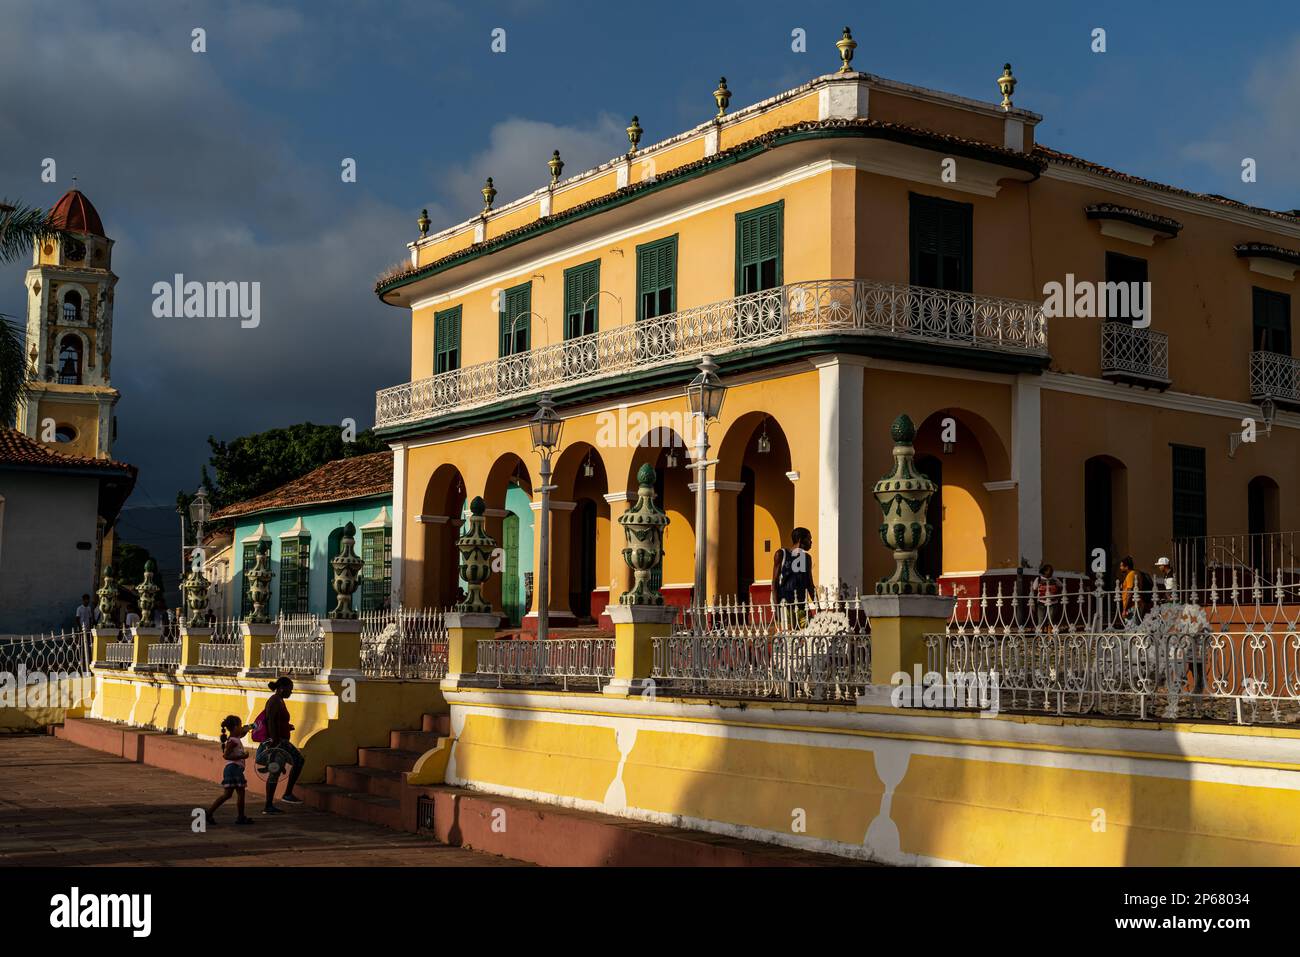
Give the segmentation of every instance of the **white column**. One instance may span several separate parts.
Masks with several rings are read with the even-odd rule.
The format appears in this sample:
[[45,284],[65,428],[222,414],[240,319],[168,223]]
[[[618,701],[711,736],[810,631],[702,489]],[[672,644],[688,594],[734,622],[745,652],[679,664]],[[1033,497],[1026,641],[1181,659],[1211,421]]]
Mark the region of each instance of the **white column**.
[[834,588],[842,581],[851,591],[863,588],[863,511],[865,480],[863,450],[864,366],[850,359],[836,357],[817,364],[819,376],[819,416],[818,523],[813,554],[817,584]]
[[406,516],[405,511],[406,485],[406,447],[402,445],[392,446],[393,456],[392,550],[392,558],[390,604],[395,609],[401,600],[406,558],[405,537]]
[[1016,481],[1018,490],[1018,533],[1020,554],[1034,569],[1044,560],[1042,528],[1041,401],[1041,376],[1034,374],[1018,374],[1014,384],[1013,422],[1012,477]]

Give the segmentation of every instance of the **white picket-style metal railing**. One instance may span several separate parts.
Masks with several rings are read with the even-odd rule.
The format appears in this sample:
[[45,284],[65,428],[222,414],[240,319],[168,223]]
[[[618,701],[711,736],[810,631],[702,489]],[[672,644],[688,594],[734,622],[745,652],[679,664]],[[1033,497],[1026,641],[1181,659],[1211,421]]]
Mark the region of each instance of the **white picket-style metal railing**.
[[598,688],[614,675],[615,642],[613,638],[555,638],[544,640],[510,639],[492,639],[479,641],[477,645],[477,673],[496,678],[499,686],[509,685],[579,687],[594,685]]
[[426,608],[400,608],[392,610],[361,611],[361,670],[367,677],[427,680],[439,680],[447,675],[448,637],[443,609]]
[[384,427],[661,365],[697,359],[706,353],[720,355],[786,339],[834,333],[909,340],[968,349],[1047,357],[1047,324],[1041,303],[871,280],[828,280],[790,284],[620,326],[380,390],[376,395],[376,426]]

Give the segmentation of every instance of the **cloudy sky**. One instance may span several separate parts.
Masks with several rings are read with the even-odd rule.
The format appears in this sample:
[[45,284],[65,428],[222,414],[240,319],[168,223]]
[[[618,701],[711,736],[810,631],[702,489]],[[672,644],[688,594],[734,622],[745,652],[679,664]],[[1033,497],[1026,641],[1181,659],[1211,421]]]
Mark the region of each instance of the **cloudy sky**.
[[[648,143],[708,119],[718,75],[726,74],[737,108],[836,68],[838,32],[849,22],[859,43],[853,66],[902,81],[996,101],[994,77],[1009,59],[1019,80],[1016,104],[1043,114],[1039,141],[1139,175],[1276,208],[1300,208],[1300,13],[1293,3],[996,3],[654,2],[315,0],[309,3],[176,0],[4,0],[0,13],[0,195],[48,207],[78,178],[117,244],[113,381],[122,393],[116,454],[142,470],[132,506],[165,505],[197,483],[209,433],[221,439],[304,420],[372,424],[374,391],[404,379],[409,353],[405,315],[373,297],[374,276],[404,256],[422,206],[438,228],[476,212],[483,178],[492,174],[503,203],[546,182],[549,153],[558,147],[571,174],[624,151],[629,117],[638,113]],[[151,314],[152,285],[179,273],[190,279],[261,282],[261,325],[249,330],[230,320],[158,319]],[[0,313],[23,314],[22,268],[0,269]],[[1258,160],[1258,183],[1240,182],[1241,158]],[[1092,53],[1090,34],[1098,26],[1107,31],[1107,53]],[[58,183],[41,182],[41,163],[57,161]],[[808,52],[790,50],[795,27],[807,31]],[[206,30],[207,53],[190,50],[195,27]],[[343,159],[356,159],[357,182],[342,182]],[[506,30],[506,53],[489,49],[495,28]]]

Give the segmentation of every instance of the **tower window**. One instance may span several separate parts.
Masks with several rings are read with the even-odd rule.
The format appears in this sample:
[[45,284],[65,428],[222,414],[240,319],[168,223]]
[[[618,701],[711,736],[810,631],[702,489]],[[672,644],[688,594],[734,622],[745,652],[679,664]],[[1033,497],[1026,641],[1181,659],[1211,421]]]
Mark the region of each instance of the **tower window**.
[[82,315],[82,303],[80,294],[75,291],[70,291],[65,297],[63,303],[63,317],[65,322],[80,322]]
[[56,441],[60,443],[71,443],[75,441],[77,437],[77,431],[74,427],[65,424],[57,426],[55,434]]
[[80,385],[82,381],[82,343],[80,337],[75,335],[65,335],[60,343],[58,382],[62,384]]

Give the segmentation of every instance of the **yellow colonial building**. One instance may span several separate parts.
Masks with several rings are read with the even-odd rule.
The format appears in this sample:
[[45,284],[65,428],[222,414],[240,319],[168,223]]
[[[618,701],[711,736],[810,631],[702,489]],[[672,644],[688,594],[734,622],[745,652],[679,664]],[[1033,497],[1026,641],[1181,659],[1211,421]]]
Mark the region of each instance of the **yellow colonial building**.
[[[553,473],[550,614],[553,624],[597,619],[629,584],[617,519],[634,499],[638,466],[653,463],[669,518],[661,585],[670,602],[688,601],[695,571],[693,438],[684,389],[705,354],[714,357],[728,391],[720,420],[709,431],[707,592],[767,600],[774,554],[798,525],[811,529],[816,583],[867,592],[893,565],[878,541],[872,482],[891,468],[889,425],[903,411],[917,424],[919,465],[941,488],[929,511],[937,533],[921,555],[923,569],[967,594],[1048,560],[1066,577],[1084,577],[1098,548],[1109,570],[1128,552],[1147,568],[1175,537],[1296,528],[1300,361],[1291,355],[1290,306],[1300,261],[1300,217],[1129,176],[1038,143],[1039,115],[1014,105],[1011,67],[988,77],[1002,102],[982,102],[857,72],[845,43],[841,70],[734,111],[725,82],[713,93],[717,114],[691,129],[643,145],[642,117],[631,120],[627,153],[575,176],[563,176],[559,142],[548,186],[502,204],[488,179],[479,216],[431,233],[425,216],[406,263],[377,282],[380,299],[411,314],[411,381],[378,392],[375,426],[394,449],[393,594],[408,606],[448,606],[458,594],[455,540],[467,498],[485,497],[489,532],[502,543],[507,489],[522,488],[539,506],[538,465],[526,423],[547,391],[566,422]],[[1229,445],[1247,418],[1257,425],[1256,441]]]

